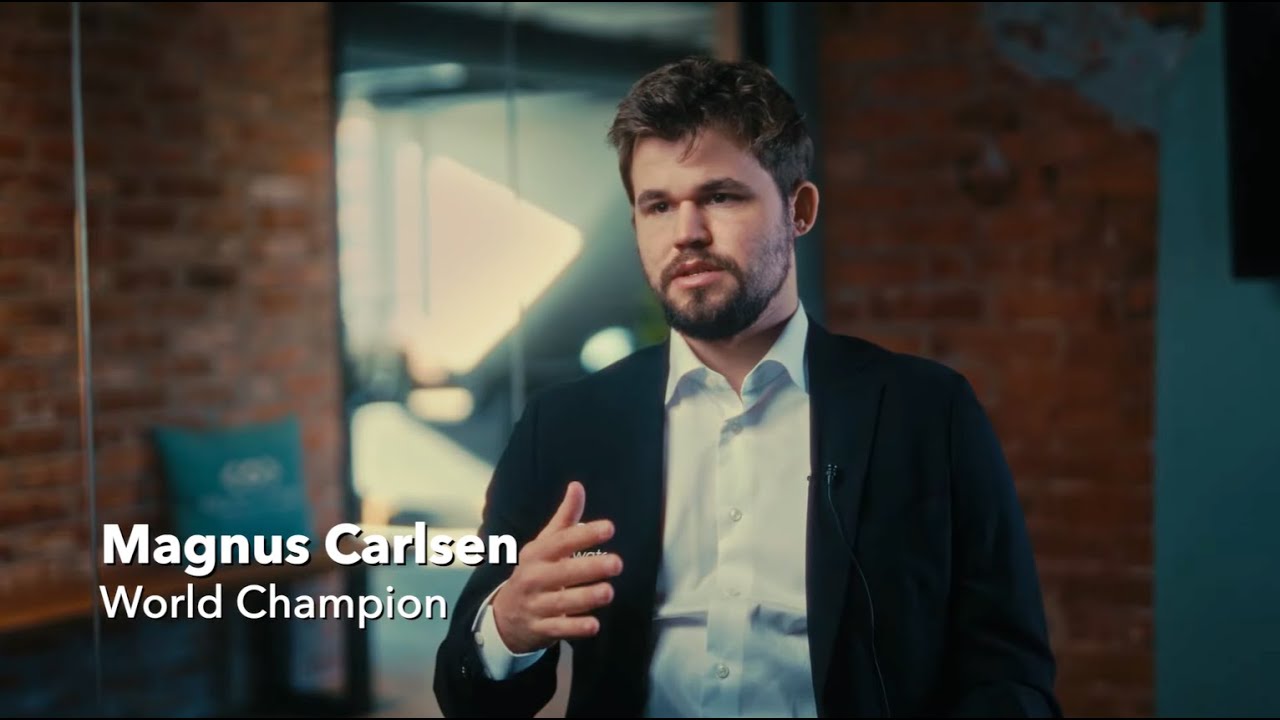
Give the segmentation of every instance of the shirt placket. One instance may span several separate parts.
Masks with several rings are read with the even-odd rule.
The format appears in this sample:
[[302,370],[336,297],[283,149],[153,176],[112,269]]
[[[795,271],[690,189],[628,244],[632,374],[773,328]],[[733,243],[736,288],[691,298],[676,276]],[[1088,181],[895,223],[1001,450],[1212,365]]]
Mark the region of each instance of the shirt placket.
[[714,395],[722,418],[716,456],[716,506],[714,510],[717,544],[717,566],[714,590],[708,600],[707,643],[709,661],[706,710],[712,715],[733,716],[741,713],[741,692],[745,678],[744,655],[750,620],[749,589],[753,581],[748,510],[750,487],[747,428],[741,400],[727,385],[716,388]]

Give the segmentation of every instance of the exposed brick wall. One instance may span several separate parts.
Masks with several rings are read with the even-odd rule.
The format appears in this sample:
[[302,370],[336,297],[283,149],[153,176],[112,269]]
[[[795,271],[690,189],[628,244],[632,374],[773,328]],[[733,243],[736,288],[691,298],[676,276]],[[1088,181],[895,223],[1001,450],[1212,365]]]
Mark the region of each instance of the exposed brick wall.
[[[1151,132],[1127,128],[1066,84],[1032,78],[1015,69],[997,53],[978,4],[851,4],[824,4],[820,42],[825,158],[826,300],[831,327],[945,361],[968,375],[993,417],[1015,475],[1037,553],[1060,670],[1058,689],[1067,715],[1149,715],[1153,710],[1152,587],[1153,285],[1156,241],[1158,140]],[[1151,22],[1195,22],[1198,13],[1182,4],[1139,4]],[[1046,28],[1012,28],[1038,34]]]
[[[239,423],[297,413],[303,421],[306,481],[321,529],[338,521],[341,497],[342,425],[337,328],[328,16],[325,4],[89,3],[82,5],[83,97],[87,163],[97,505],[100,522],[167,524],[160,477],[147,432],[157,423]],[[88,567],[87,503],[80,474],[79,389],[77,385],[69,4],[4,4],[0,14],[0,381],[0,589]],[[156,634],[154,651],[198,673],[215,632]],[[323,647],[300,658],[333,677],[332,651]],[[106,658],[118,682],[129,682],[129,652]],[[29,697],[47,697],[47,708],[83,707],[66,698],[25,687]],[[146,706],[122,704],[122,712],[166,712],[155,695]],[[43,649],[45,673],[78,647],[71,643],[66,654]],[[135,676],[151,672],[138,662]]]
[[0,495],[0,587],[69,571],[68,565],[85,565],[84,493],[79,477],[79,442],[77,418],[74,269],[72,237],[72,167],[69,153],[70,121],[70,47],[68,39],[68,4],[20,3],[0,7]]

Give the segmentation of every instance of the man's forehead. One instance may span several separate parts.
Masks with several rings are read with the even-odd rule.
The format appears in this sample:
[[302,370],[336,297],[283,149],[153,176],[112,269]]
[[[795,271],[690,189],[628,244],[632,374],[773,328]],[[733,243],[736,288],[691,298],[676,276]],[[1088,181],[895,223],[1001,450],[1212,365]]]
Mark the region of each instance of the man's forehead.
[[649,189],[689,189],[715,180],[728,179],[747,185],[762,178],[754,177],[765,172],[752,155],[725,137],[703,135],[696,138],[684,138],[674,141],[657,138],[645,138],[637,143],[631,169],[637,193]]
[[633,155],[633,162],[659,162],[668,163],[675,162],[682,165],[693,165],[703,162],[716,160],[737,162],[752,159],[750,153],[731,137],[715,129],[704,129],[695,134],[687,135],[677,139],[669,139],[653,136],[643,137],[637,140]]

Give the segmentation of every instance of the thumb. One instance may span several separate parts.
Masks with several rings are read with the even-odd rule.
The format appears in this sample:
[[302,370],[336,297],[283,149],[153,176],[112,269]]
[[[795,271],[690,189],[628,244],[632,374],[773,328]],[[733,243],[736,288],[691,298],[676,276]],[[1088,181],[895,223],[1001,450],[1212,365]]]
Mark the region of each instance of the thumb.
[[585,507],[585,489],[579,481],[571,481],[568,485],[563,499],[555,514],[538,537],[541,537],[553,532],[571,527],[580,521]]

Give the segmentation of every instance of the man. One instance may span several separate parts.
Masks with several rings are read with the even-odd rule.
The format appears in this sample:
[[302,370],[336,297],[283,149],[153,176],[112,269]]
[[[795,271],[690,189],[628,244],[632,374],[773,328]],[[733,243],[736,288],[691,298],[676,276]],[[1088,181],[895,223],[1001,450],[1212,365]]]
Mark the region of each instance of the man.
[[515,428],[490,484],[481,534],[513,534],[522,545],[518,565],[478,566],[454,607],[451,628],[439,652],[434,687],[445,715],[531,716],[554,695],[560,640],[573,646],[569,716],[841,716],[892,715],[1058,716],[1052,658],[1034,562],[1015,489],[993,429],[966,379],[941,365],[828,332],[808,317],[798,301],[794,245],[815,223],[820,195],[808,176],[813,146],[791,99],[767,71],[754,65],[692,59],[662,68],[639,81],[622,103],[610,133],[633,212],[639,259],[673,331],[668,341],[534,399]]

